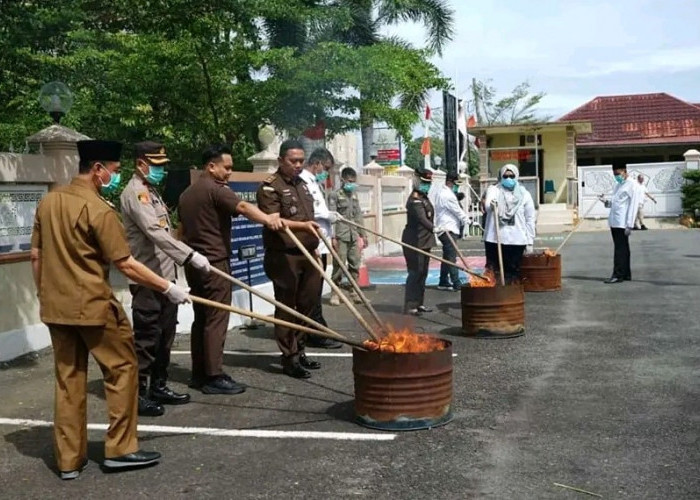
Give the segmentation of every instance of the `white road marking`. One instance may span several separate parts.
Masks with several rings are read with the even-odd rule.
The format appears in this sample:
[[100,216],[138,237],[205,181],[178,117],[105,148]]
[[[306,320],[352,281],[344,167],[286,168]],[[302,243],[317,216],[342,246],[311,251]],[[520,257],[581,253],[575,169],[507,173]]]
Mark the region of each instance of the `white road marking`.
[[[256,356],[277,357],[281,356],[281,353],[276,351],[242,351],[235,350],[231,351],[224,351],[224,354],[238,356]],[[352,357],[352,352],[312,352],[306,351],[306,355],[313,357],[326,357],[347,358]],[[171,351],[171,355],[187,355],[191,354],[191,351]],[[457,353],[453,353],[451,357],[457,357]]]
[[[232,437],[280,439],[309,439],[355,441],[393,441],[398,435],[389,433],[361,433],[339,432],[302,431],[262,430],[244,430],[198,427],[186,427],[151,425],[138,425],[138,431],[148,433],[185,434]],[[4,425],[24,427],[53,427],[53,422],[38,420],[0,418],[0,425]],[[109,425],[103,424],[89,423],[88,430],[106,430]]]

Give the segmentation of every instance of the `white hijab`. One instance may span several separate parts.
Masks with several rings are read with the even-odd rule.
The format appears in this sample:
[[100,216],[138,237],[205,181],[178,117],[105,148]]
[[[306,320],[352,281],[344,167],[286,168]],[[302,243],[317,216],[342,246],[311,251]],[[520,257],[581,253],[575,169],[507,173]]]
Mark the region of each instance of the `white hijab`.
[[[498,210],[499,222],[503,225],[508,225],[513,224],[515,215],[522,206],[524,202],[524,194],[525,188],[518,182],[519,178],[519,170],[517,166],[513,164],[506,164],[498,171]],[[501,181],[504,175],[508,170],[515,175],[516,186],[512,191],[502,186]]]

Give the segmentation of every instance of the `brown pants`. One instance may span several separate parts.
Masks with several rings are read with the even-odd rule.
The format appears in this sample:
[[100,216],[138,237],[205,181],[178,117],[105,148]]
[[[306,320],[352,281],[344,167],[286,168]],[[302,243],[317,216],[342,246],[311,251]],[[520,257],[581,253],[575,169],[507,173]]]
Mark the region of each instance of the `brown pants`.
[[[275,299],[280,302],[295,309],[302,314],[309,316],[313,313],[319,299],[319,289],[322,284],[322,278],[320,274],[311,264],[304,255],[288,254],[267,249],[264,258],[264,269],[267,275],[273,283]],[[276,325],[274,331],[279,348],[285,358],[295,358],[304,348],[304,342],[306,334],[293,329]],[[296,323],[300,321],[281,309],[275,309],[275,318]]]
[[105,458],[112,458],[137,451],[137,380],[138,368],[131,328],[125,313],[118,303],[113,303],[105,326],[48,325],[53,346],[56,378],[55,392],[54,443],[58,468],[62,471],[77,470],[87,457],[87,416],[86,412],[88,353],[92,354],[100,367],[104,378],[105,395],[109,412],[109,424],[105,441]]
[[[223,354],[230,315],[229,312],[194,303],[194,320],[191,330],[191,343],[192,377],[195,381],[201,381],[208,377],[212,377],[223,374]],[[187,267],[185,271],[187,280],[193,295],[229,305],[232,299],[231,285],[229,281],[213,273],[204,274],[200,271]],[[229,262],[226,260],[211,264],[216,268],[229,274],[230,270]]]

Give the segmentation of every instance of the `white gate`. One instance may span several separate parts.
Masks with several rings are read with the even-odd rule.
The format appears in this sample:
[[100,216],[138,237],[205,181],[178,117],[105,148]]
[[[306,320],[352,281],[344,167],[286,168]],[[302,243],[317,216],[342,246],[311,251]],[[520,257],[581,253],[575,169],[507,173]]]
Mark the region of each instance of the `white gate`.
[[[649,193],[657,200],[657,204],[646,198],[644,213],[645,217],[675,217],[682,213],[680,189],[684,182],[682,174],[686,167],[685,162],[665,162],[659,163],[627,164],[628,175],[634,179],[640,174],[644,175],[646,187]],[[598,200],[598,196],[602,194],[609,199],[615,183],[611,165],[603,166],[587,166],[578,168],[578,200],[580,217],[587,213],[587,218],[607,218],[609,210]]]

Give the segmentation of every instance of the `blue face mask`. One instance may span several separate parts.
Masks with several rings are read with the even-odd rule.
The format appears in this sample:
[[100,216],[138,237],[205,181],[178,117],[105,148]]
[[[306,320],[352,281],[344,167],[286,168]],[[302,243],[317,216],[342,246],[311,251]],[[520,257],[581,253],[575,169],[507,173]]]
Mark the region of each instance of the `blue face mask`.
[[151,165],[149,168],[149,172],[145,179],[152,185],[156,185],[160,184],[166,175],[164,166],[159,166]]
[[110,180],[108,184],[103,184],[100,189],[101,193],[105,195],[109,195],[115,192],[119,186],[121,178],[120,173],[116,172],[111,172],[110,175]]
[[318,182],[323,182],[327,180],[329,175],[327,171],[322,171],[324,172],[317,173],[315,177]]
[[503,178],[501,181],[502,186],[507,189],[510,190],[514,190],[517,184],[517,181],[513,178]]
[[621,175],[615,175],[614,177],[616,182],[619,184],[621,184],[625,182],[625,178]]
[[431,185],[432,184],[426,183],[421,183],[419,186],[418,191],[419,191],[424,194],[426,194],[429,192]]
[[356,183],[352,182],[347,182],[343,184],[343,189],[347,192],[351,193],[355,191],[357,186]]

